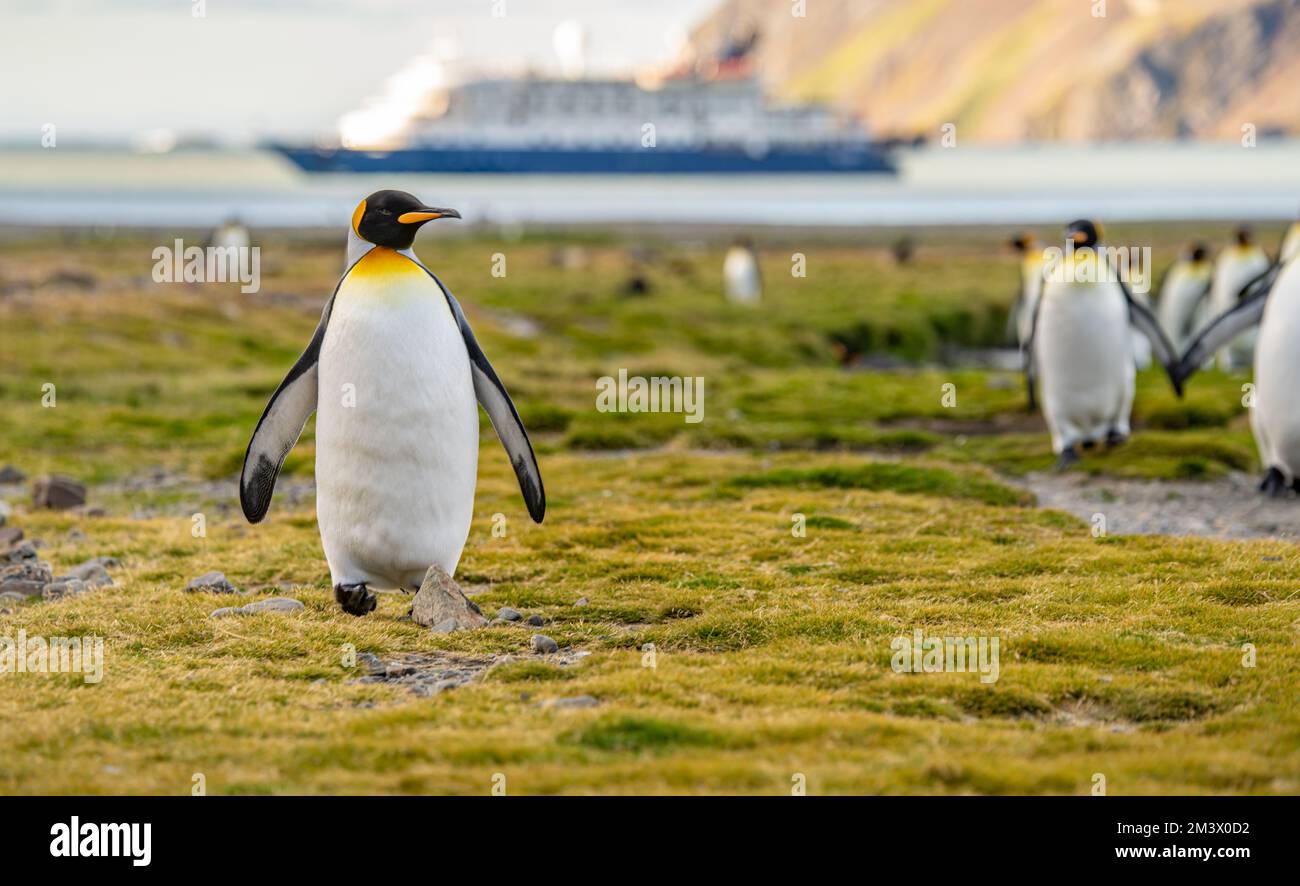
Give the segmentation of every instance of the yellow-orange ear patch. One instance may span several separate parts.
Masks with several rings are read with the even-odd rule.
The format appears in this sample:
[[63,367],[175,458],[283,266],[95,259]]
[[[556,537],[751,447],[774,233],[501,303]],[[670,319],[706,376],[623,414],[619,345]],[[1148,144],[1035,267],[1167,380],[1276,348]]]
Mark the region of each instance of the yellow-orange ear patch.
[[358,205],[354,211],[351,222],[353,232],[360,236],[359,226],[366,209],[367,202],[364,198]]

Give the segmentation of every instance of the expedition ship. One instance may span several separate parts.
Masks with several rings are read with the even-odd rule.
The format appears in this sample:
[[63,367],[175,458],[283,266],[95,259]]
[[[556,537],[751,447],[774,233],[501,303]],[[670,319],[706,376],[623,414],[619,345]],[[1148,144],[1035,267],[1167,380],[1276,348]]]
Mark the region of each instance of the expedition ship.
[[386,173],[693,174],[891,173],[895,171],[882,145],[871,140],[858,122],[819,104],[770,105],[748,61],[753,40],[728,46],[713,59],[669,73],[655,81],[535,76],[479,78],[436,90],[393,132],[371,145],[345,139],[337,147],[270,145],[307,172]]

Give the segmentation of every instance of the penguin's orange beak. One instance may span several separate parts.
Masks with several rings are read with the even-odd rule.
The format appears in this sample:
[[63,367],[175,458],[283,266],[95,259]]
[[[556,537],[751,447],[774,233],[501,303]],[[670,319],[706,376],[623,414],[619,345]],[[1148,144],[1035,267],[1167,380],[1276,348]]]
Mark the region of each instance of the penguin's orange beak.
[[421,210],[404,213],[399,216],[397,222],[404,224],[415,224],[441,218],[462,218],[457,210],[449,208],[437,208],[427,207]]

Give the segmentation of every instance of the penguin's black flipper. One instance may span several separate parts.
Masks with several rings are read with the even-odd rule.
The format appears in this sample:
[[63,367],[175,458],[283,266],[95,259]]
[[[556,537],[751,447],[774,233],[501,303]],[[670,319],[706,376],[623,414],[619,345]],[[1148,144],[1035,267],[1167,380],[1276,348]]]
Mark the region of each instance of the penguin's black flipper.
[[1119,284],[1127,302],[1131,323],[1151,341],[1154,356],[1164,368],[1178,397],[1183,397],[1182,380],[1178,375],[1179,363],[1179,356],[1175,348],[1161,328],[1157,319],[1147,307],[1135,299],[1125,282],[1120,279]]
[[251,438],[245,456],[240,482],[240,499],[244,514],[250,523],[259,523],[268,511],[277,477],[285,458],[296,442],[310,416],[317,406],[319,354],[332,309],[335,295],[331,295],[323,310],[321,319],[309,344],[271,397]]
[[1248,286],[1243,298],[1234,306],[1209,322],[1193,340],[1183,354],[1176,369],[1179,385],[1193,374],[1219,349],[1226,346],[1241,334],[1259,323],[1262,317],[1268,296],[1276,279],[1280,265],[1270,274],[1258,279],[1252,289]]
[[458,302],[441,280],[428,269],[424,268],[442,291],[462,334],[470,361],[476,398],[486,412],[511,461],[531,518],[539,524],[543,521],[546,503],[543,483],[534,453],[526,431],[510,396],[479,345]]
[[1042,292],[1035,303],[1028,339],[1022,346],[1023,362],[1027,399],[1027,411],[1032,412],[1037,410],[1036,394],[1035,392],[1037,379],[1036,368],[1034,361],[1034,346],[1037,335],[1037,326],[1043,301]]

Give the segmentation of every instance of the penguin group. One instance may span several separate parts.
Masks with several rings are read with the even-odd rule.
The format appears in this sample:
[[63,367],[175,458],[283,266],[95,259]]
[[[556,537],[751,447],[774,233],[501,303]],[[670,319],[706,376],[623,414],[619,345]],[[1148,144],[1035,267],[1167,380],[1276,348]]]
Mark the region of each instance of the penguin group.
[[[1177,396],[1182,396],[1184,384],[1200,369],[1213,365],[1232,372],[1253,364],[1254,380],[1249,400],[1251,427],[1265,473],[1258,488],[1272,497],[1292,488],[1300,493],[1300,413],[1289,404],[1289,392],[1300,388],[1300,365],[1294,345],[1300,333],[1300,220],[1289,226],[1274,261],[1257,245],[1250,227],[1236,228],[1232,241],[1213,262],[1205,243],[1191,243],[1164,274],[1155,315],[1118,274],[1075,275],[1039,269],[1038,281],[1022,266],[1021,291],[1010,316],[1022,351],[1031,406],[1037,389],[1060,469],[1078,460],[1080,449],[1121,443],[1129,436],[1135,372],[1142,365],[1138,336],[1164,369]],[[1066,226],[1067,264],[1080,258],[1105,264],[1100,227],[1090,220],[1079,220]],[[1032,235],[1020,234],[1010,244],[1023,254],[1033,248]]]
[[[1290,401],[1290,393],[1300,385],[1300,363],[1295,346],[1300,330],[1300,221],[1287,229],[1276,260],[1270,262],[1239,229],[1232,267],[1223,277],[1242,284],[1222,302],[1222,310],[1201,329],[1186,346],[1175,374],[1180,384],[1209,363],[1216,354],[1231,367],[1238,365],[1245,341],[1252,346],[1253,389],[1247,398],[1251,426],[1264,474],[1258,489],[1270,497],[1278,497],[1289,488],[1300,492],[1300,414]],[[1248,277],[1243,263],[1255,273]]]

